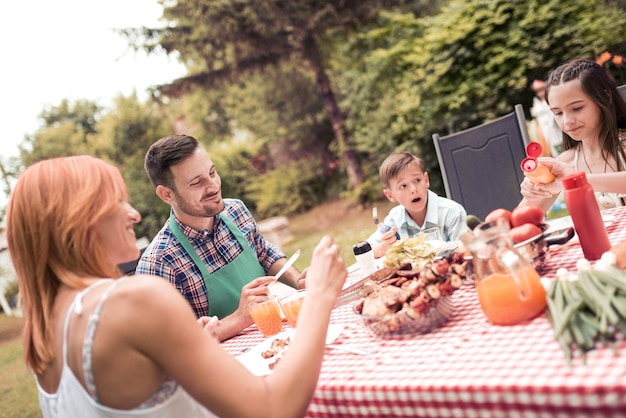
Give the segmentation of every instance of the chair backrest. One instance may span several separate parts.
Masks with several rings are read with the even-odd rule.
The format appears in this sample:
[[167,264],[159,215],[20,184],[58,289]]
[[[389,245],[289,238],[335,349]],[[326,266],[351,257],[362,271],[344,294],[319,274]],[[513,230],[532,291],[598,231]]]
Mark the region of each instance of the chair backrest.
[[141,249],[140,248],[140,253],[138,258],[134,260],[124,263],[120,264],[117,266],[124,275],[133,275],[135,274],[135,270],[139,260],[141,257],[146,248],[145,247]]
[[620,86],[618,86],[618,90],[624,99],[626,100],[626,84]]
[[529,141],[527,127],[523,107],[518,104],[513,112],[487,123],[442,137],[437,134],[432,135],[437,155],[447,197],[463,205],[468,213],[475,215],[482,219],[493,209],[500,208],[511,210],[521,202],[520,184],[524,178],[520,165],[526,154],[525,148]]

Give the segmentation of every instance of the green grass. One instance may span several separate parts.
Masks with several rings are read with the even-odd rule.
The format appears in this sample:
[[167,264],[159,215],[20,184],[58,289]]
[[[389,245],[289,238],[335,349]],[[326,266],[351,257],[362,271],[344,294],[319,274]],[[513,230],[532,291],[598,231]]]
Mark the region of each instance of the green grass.
[[[299,248],[302,252],[295,265],[300,271],[309,266],[313,250],[321,238],[325,235],[331,236],[341,249],[341,254],[348,266],[356,262],[352,249],[353,245],[368,238],[375,230],[375,226],[372,220],[372,206],[362,207],[345,200],[339,200],[324,204],[304,214],[289,217],[289,226],[294,238],[280,247],[288,257]],[[386,201],[378,204],[379,219],[382,221],[389,211],[396,204]]]
[[33,375],[25,366],[20,335],[17,332],[22,322],[20,318],[0,314],[0,351],[0,417],[4,418],[23,417],[41,417],[37,396],[37,391]]

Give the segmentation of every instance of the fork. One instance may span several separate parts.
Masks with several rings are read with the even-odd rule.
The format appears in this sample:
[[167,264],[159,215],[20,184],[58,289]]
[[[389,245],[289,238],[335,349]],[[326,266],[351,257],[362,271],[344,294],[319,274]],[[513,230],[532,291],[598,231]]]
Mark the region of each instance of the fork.
[[378,226],[379,222],[377,207],[373,207],[372,212],[373,220],[374,224]]
[[[372,212],[373,221],[376,226],[377,224],[377,229],[383,233],[383,234],[389,231],[392,227],[384,223],[379,223],[379,221],[377,207],[373,207]],[[400,239],[399,233],[396,230],[396,239]]]
[[356,347],[345,346],[338,344],[326,344],[325,347],[328,348],[332,349],[339,350],[355,354],[367,356],[371,354],[372,353],[368,350],[362,348]]

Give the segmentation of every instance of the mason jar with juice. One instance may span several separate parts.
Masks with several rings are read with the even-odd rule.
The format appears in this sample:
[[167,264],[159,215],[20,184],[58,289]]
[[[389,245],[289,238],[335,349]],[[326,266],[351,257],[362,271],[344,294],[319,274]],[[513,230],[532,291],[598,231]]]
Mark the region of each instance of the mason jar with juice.
[[295,328],[297,323],[297,319],[307,290],[299,290],[299,291],[281,299],[280,300],[280,305],[285,317],[290,325]]
[[251,317],[258,328],[265,337],[269,337],[278,333],[282,330],[282,320],[280,312],[280,306],[276,295],[270,295],[266,300],[258,302],[251,303],[248,308]]
[[494,222],[484,223],[462,237],[464,245],[472,253],[472,260],[475,277],[475,285],[481,307],[486,317],[491,323],[499,325],[512,325],[531,319],[543,312],[546,306],[546,292],[540,281],[539,275],[529,262],[517,252],[509,235],[509,225],[507,220],[501,219]]

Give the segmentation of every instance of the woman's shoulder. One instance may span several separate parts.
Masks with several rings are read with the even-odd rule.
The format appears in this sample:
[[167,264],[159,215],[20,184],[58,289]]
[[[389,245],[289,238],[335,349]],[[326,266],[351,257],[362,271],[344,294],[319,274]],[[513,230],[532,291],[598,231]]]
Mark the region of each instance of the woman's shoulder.
[[166,280],[162,278],[150,275],[140,274],[124,278],[122,283],[119,283],[116,290],[111,296],[117,303],[121,303],[129,307],[129,309],[144,310],[148,310],[154,307],[170,306],[175,305],[177,300],[184,302],[178,291]]
[[166,331],[164,327],[166,323],[183,323],[189,321],[194,324],[195,316],[190,306],[181,294],[170,284],[164,279],[148,275],[136,275],[124,279],[108,297],[103,309],[109,312],[108,323],[119,335],[136,342],[142,340],[141,344],[153,342],[155,338],[164,338]]

